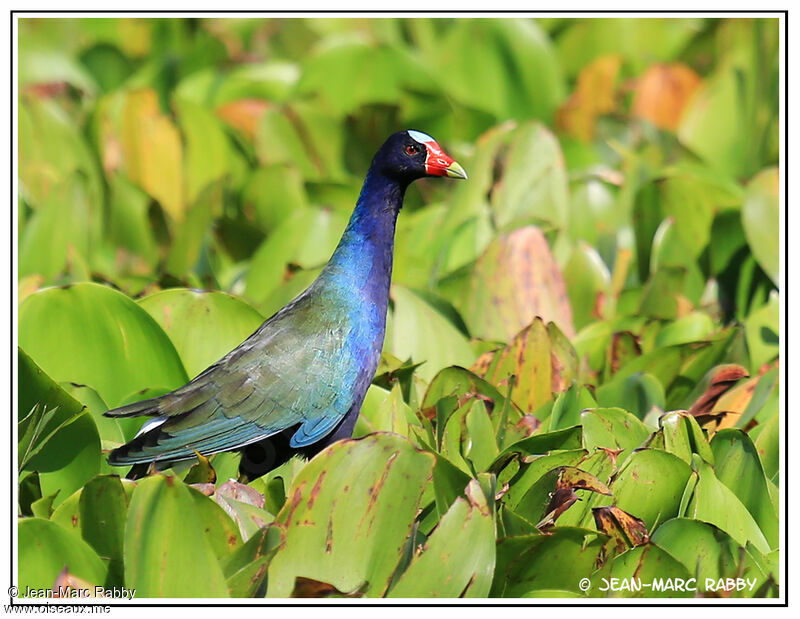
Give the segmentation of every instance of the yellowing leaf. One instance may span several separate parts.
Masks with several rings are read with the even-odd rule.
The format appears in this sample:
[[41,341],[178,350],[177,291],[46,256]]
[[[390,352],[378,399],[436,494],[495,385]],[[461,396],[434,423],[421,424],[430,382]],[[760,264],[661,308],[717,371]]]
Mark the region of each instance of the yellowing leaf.
[[263,114],[269,108],[269,103],[265,101],[257,99],[241,99],[243,100],[232,101],[225,104],[216,109],[216,115],[232,127],[241,131],[250,139],[254,139],[257,132],[260,120]]
[[596,117],[613,111],[615,106],[615,86],[622,62],[620,56],[612,54],[601,56],[582,68],[578,76],[574,91],[557,112],[557,125],[568,134],[588,141],[593,139]]
[[122,117],[122,149],[126,171],[129,177],[158,201],[175,223],[183,221],[185,208],[183,189],[183,150],[180,136],[177,129],[170,119],[159,111],[156,91],[149,89],[130,92],[125,102]]
[[463,315],[472,335],[496,340],[507,341],[537,317],[547,322],[553,321],[569,338],[574,335],[571,310],[562,273],[552,255],[542,231],[533,226],[529,226],[495,239],[476,263],[467,294]]

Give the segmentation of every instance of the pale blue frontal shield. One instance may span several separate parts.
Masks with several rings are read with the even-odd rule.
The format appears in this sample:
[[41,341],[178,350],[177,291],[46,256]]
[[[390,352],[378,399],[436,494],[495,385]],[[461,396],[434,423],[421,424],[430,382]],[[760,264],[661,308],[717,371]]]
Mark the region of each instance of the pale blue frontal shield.
[[423,144],[429,142],[435,142],[435,140],[430,136],[424,133],[418,131],[412,130],[408,130],[407,133],[415,140]]

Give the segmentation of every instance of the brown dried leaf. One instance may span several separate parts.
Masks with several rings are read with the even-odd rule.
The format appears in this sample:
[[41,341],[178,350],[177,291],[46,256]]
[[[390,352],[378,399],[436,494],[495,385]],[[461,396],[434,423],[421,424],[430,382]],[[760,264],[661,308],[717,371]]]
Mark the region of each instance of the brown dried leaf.
[[353,598],[362,597],[361,588],[349,593],[340,591],[333,585],[308,578],[302,577],[296,577],[294,589],[291,595],[292,598],[312,598],[335,597],[348,597]]
[[635,89],[633,101],[633,114],[649,121],[659,128],[675,131],[679,126],[682,113],[687,103],[702,82],[701,78],[688,66],[679,63],[657,64],[649,67],[639,79]]
[[[742,366],[735,364],[729,364],[718,367],[710,379],[705,391],[692,405],[688,411],[690,415],[698,416],[718,411],[717,404],[718,400],[742,378],[748,376],[747,370]],[[752,390],[749,395],[752,396]]]
[[645,523],[640,519],[614,506],[592,508],[593,515],[598,529],[609,536],[615,543],[619,553],[631,548],[649,543],[649,535]]

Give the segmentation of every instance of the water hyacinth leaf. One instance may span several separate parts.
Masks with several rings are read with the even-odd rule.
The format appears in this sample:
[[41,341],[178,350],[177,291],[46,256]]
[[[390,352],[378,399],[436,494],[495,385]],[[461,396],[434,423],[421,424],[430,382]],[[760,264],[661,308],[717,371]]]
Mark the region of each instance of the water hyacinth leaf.
[[[359,107],[368,103],[379,103],[394,104],[400,98],[401,88],[410,86],[415,89],[434,90],[437,86],[425,67],[402,48],[375,47],[356,40],[321,45],[305,62],[298,88],[300,93],[319,93],[335,115],[339,116],[356,111]],[[338,84],[350,84],[348,89],[338,88]]]
[[708,314],[700,312],[692,312],[666,325],[660,329],[656,337],[655,346],[659,347],[682,344],[706,339],[714,330],[714,325],[712,319]]
[[546,322],[553,321],[568,337],[574,334],[572,314],[562,274],[550,251],[546,239],[540,230],[532,225],[500,236],[490,243],[475,265],[464,297],[455,303],[460,310],[472,335],[492,340],[508,341],[538,317]]
[[118,171],[107,175],[110,190],[109,203],[108,240],[117,248],[125,248],[136,256],[138,263],[132,263],[137,266],[143,262],[151,268],[157,263],[158,254],[154,236],[148,216],[148,210],[152,198]]
[[714,470],[696,455],[693,460],[693,468],[698,472],[699,478],[685,516],[713,524],[727,533],[739,544],[744,546],[750,541],[760,553],[767,553],[772,549],[757,523],[736,495],[716,477]]
[[542,432],[520,440],[511,444],[500,453],[493,464],[491,470],[498,470],[516,455],[543,455],[555,450],[568,450],[581,449],[582,429],[579,425],[550,432]]
[[68,566],[70,573],[93,585],[102,585],[106,582],[107,568],[94,550],[86,543],[54,522],[38,518],[26,518],[19,521],[18,528],[18,554],[20,581],[16,584],[23,592],[29,589],[52,589],[60,573]]
[[610,299],[610,272],[595,249],[583,242],[579,242],[574,248],[564,270],[564,275],[575,327],[578,331],[591,322],[603,318],[606,312],[606,306]]
[[286,528],[286,542],[270,562],[267,596],[287,596],[293,591],[295,577],[300,575],[331,584],[342,592],[362,591],[371,596],[380,596],[385,592],[401,556],[425,486],[434,466],[434,459],[430,454],[418,451],[405,439],[396,435],[377,433],[361,439],[341,441],[326,449],[307,464],[292,482],[286,505],[276,517],[276,523]]
[[[681,587],[680,583],[685,583],[691,578],[692,572],[688,571],[678,560],[654,544],[649,543],[631,549],[615,557],[612,562],[606,564],[607,567],[594,575],[591,590],[594,597],[692,597],[694,592]],[[617,582],[624,583],[615,591],[602,592],[603,584],[600,578],[612,579],[621,579]],[[645,587],[645,583],[658,583],[656,587]]]
[[[555,60],[555,52],[541,28],[533,21],[498,19],[483,25],[480,20],[457,20],[440,40],[432,38],[426,54],[428,66],[437,67],[436,75],[446,92],[469,107],[493,114],[499,118],[531,118],[549,119],[565,93],[565,86]],[[483,42],[479,51],[473,43],[478,40]],[[462,50],[458,55],[447,52],[454,49]]]
[[575,494],[574,490],[585,490],[602,494],[610,495],[610,491],[606,485],[592,475],[576,467],[565,465],[552,469],[540,477],[525,493],[510,504],[518,515],[535,524],[542,530],[552,527],[560,515],[570,507],[579,497]]
[[[174,347],[156,321],[127,296],[108,287],[92,283],[80,283],[68,287],[46,289],[29,296],[19,309],[19,343],[53,380],[72,382],[93,387],[108,406],[117,406],[131,393],[149,387],[176,388],[186,383],[188,378]],[[75,349],[82,352],[78,361],[72,353]]]
[[549,224],[554,228],[565,229],[569,208],[567,177],[564,161],[557,139],[549,130],[538,124],[524,124],[515,131],[507,149],[503,154],[503,173],[502,182],[496,184],[491,196],[491,206],[492,220],[496,228],[504,230],[519,228],[524,224]]
[[257,222],[262,229],[269,232],[275,230],[280,223],[294,213],[306,209],[309,203],[302,177],[296,168],[286,165],[275,165],[257,169],[250,174],[243,189],[243,198],[245,206],[253,208]]
[[684,18],[671,20],[665,24],[657,24],[646,18],[620,18],[608,23],[600,20],[590,19],[578,19],[557,38],[556,47],[560,63],[565,73],[571,77],[577,75],[580,69],[601,54],[619,54],[631,68],[634,75],[640,75],[652,62],[662,62],[670,60],[683,49],[696,33],[699,23],[698,18]]
[[222,559],[240,547],[243,539],[239,534],[239,527],[212,498],[207,497],[196,488],[191,486],[186,486],[194,505],[193,509],[202,525],[205,539],[217,558]]
[[100,471],[100,438],[92,416],[82,405],[68,394],[35,364],[20,348],[18,354],[19,414],[19,466],[23,469],[38,471],[38,483],[42,497],[56,494],[52,505],[56,506]]
[[647,69],[637,82],[633,102],[633,113],[637,116],[647,120],[660,128],[674,131],[678,128],[682,112],[696,89],[700,86],[701,78],[689,67],[680,63],[655,64]]
[[362,436],[371,432],[380,431],[394,432],[401,435],[409,436],[409,421],[414,420],[414,414],[410,406],[404,400],[400,382],[396,382],[389,392],[373,384],[369,387],[357,421],[357,426],[354,432],[354,437]]
[[659,414],[665,408],[665,401],[664,386],[652,375],[645,372],[638,372],[629,376],[618,379],[614,379],[598,387],[596,394],[598,405],[606,407],[616,405],[623,409],[631,412],[638,418],[644,420],[652,410]]
[[77,263],[87,265],[93,256],[89,249],[95,247],[100,237],[99,227],[102,215],[97,205],[91,203],[86,178],[76,175],[67,179],[51,192],[31,217],[20,236],[19,259],[19,275],[38,275],[46,282],[54,282],[64,271],[76,273],[74,279],[86,279],[76,267]]
[[436,507],[438,513],[441,518],[451,507],[456,499],[463,494],[464,490],[470,482],[470,476],[440,454],[436,454],[436,462],[432,476]]
[[214,500],[222,509],[237,527],[242,540],[247,541],[259,530],[274,521],[274,516],[264,509],[266,498],[250,486],[236,482],[231,479],[220,485],[214,495]]
[[779,479],[779,432],[780,426],[779,419],[779,415],[774,414],[765,422],[762,430],[754,442],[757,449],[768,479],[777,484]]
[[79,499],[81,537],[94,548],[98,556],[109,561],[109,581],[120,587],[123,583],[123,556],[124,534],[128,503],[127,496],[119,478],[114,476],[97,476],[85,485]]
[[221,560],[231,597],[248,598],[262,596],[267,572],[267,565],[285,539],[282,529],[276,526],[268,526],[260,529],[244,544]]
[[122,115],[120,138],[125,170],[129,178],[156,199],[174,223],[180,223],[184,218],[186,203],[184,192],[183,149],[179,132],[170,119],[160,112],[156,90],[142,89],[127,94]]
[[486,353],[479,358],[473,367],[474,371],[502,391],[507,393],[509,380],[512,374],[515,378],[512,400],[522,411],[532,412],[552,398],[552,394],[562,392],[569,388],[578,373],[578,362],[576,353],[569,342],[553,323],[547,325],[537,317],[533,322],[516,335],[507,346],[497,351]]
[[185,152],[185,182],[186,200],[188,204],[193,204],[207,185],[223,178],[229,171],[228,140],[219,122],[212,112],[200,105],[177,97],[174,103],[182,132],[186,139]]
[[753,517],[772,548],[776,548],[778,541],[778,514],[773,505],[763,468],[755,446],[747,434],[738,429],[726,429],[716,433],[711,442],[711,447],[714,453],[715,463],[714,471],[718,480],[734,492]]
[[548,426],[550,431],[576,426],[581,423],[581,412],[586,409],[595,407],[597,403],[589,390],[584,386],[575,384],[567,390],[559,394],[554,402]]
[[46,201],[53,192],[62,191],[71,178],[82,177],[86,179],[87,201],[90,205],[99,204],[102,196],[102,183],[94,156],[78,126],[54,101],[29,97],[20,99],[18,128],[19,134],[19,171],[22,188],[27,201],[36,207]]
[[[153,475],[138,482],[130,501],[124,543],[125,583],[127,588],[135,588],[139,597],[229,597],[226,581],[212,547],[203,532],[204,528],[190,489],[173,477]],[[151,569],[154,563],[162,567],[158,570]]]
[[767,303],[751,313],[745,320],[745,333],[750,360],[750,369],[752,374],[758,373],[763,364],[771,362],[778,356],[779,350],[779,294],[774,290],[770,295]]
[[684,489],[691,473],[691,468],[682,460],[672,454],[663,451],[651,449],[643,449],[632,454],[622,468],[610,487],[616,502],[617,507],[644,521],[650,531],[653,526],[677,515]]
[[642,445],[650,434],[650,430],[636,417],[627,411],[620,408],[589,408],[581,412],[580,421],[583,428],[583,436],[584,448],[590,451],[600,447],[615,450],[622,450],[618,460],[623,463],[632,450]]
[[[616,106],[616,83],[623,61],[617,54],[605,54],[598,57],[579,70],[574,90],[567,101],[562,104],[558,110],[556,121],[558,126],[570,135],[588,142],[594,137],[596,121],[599,116],[613,112]],[[582,218],[588,213],[580,211],[578,217]]]
[[389,592],[389,597],[417,598],[422,597],[484,597],[488,594],[494,572],[495,552],[493,506],[487,499],[477,480],[472,479],[466,488],[464,496],[456,499],[427,540],[421,552],[416,552],[409,566]]
[[769,412],[769,401],[777,394],[778,376],[778,368],[775,367],[761,376],[756,376],[738,384],[721,396],[714,405],[713,412],[725,412],[726,416],[719,425],[718,429],[729,427],[747,428],[753,419],[767,420]]
[[691,464],[694,454],[698,455],[705,461],[713,466],[715,460],[713,451],[710,446],[707,439],[699,425],[693,416],[683,411],[672,411],[661,417],[659,421],[664,441],[664,450],[679,457],[687,464]]
[[[202,292],[188,289],[172,288],[144,297],[137,302],[161,327],[169,337],[180,357],[189,376],[194,377],[239,345],[263,323],[262,315],[243,300],[223,292]],[[196,333],[205,333],[204,337],[198,338]]]
[[618,553],[631,548],[649,543],[649,537],[647,529],[643,521],[613,506],[592,508],[596,525],[600,531],[609,536],[614,542]]
[[700,416],[710,413],[716,409],[720,399],[743,378],[748,376],[747,369],[737,364],[725,364],[713,368],[701,379],[687,397],[685,402],[691,415]]
[[[490,597],[519,597],[530,591],[545,589],[561,589],[579,593],[577,574],[591,573],[595,568],[597,557],[607,540],[606,536],[590,530],[570,527],[558,527],[547,535],[532,535],[508,537],[499,541],[497,548],[497,562]],[[558,557],[558,561],[553,561],[551,557]]]
[[469,366],[474,360],[475,355],[467,339],[446,316],[419,294],[399,284],[393,284],[390,297],[394,300],[394,308],[391,333],[386,337],[386,349],[398,358],[410,359],[415,363],[424,363],[417,371],[418,376],[430,381],[440,369],[453,365]]
[[774,242],[779,232],[779,181],[777,168],[764,169],[752,179],[747,187],[744,201],[741,212],[743,228],[750,248],[759,264],[775,285],[779,286],[779,265],[778,244]]
[[675,518],[664,523],[656,529],[651,538],[653,543],[677,559],[702,583],[708,578],[716,580],[736,576],[739,563],[743,560],[749,569],[744,572],[747,577],[757,576],[760,580],[766,577],[747,553],[742,558],[739,545],[731,539],[729,535],[710,524],[686,518]]
[[[323,265],[330,257],[347,223],[346,216],[338,212],[325,209],[310,208],[293,212],[277,226],[252,257],[246,281],[245,295],[258,303],[262,302],[291,275],[291,267],[313,268]],[[299,245],[297,239],[304,239]]]

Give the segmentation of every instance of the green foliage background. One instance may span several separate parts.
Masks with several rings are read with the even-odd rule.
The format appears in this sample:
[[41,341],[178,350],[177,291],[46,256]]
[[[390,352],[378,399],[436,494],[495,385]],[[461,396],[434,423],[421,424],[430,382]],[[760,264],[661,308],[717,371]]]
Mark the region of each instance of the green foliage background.
[[[681,591],[601,593],[602,577],[699,578],[700,595],[776,596],[779,590],[778,335],[778,21],[744,19],[25,19],[19,22],[19,199],[19,586],[102,584],[135,588],[138,597],[180,597],[365,595],[390,597],[692,595]],[[235,483],[237,454],[132,483],[108,466],[102,453],[134,436],[141,421],[103,419],[106,409],[174,389],[222,356],[313,280],[339,240],[372,155],[388,133],[411,127],[434,135],[471,175],[468,182],[420,181],[410,189],[398,225],[392,301],[382,363],[351,441],[340,442],[306,464],[296,459],[246,486]],[[756,588],[731,593],[705,592],[705,579],[756,578]]]

